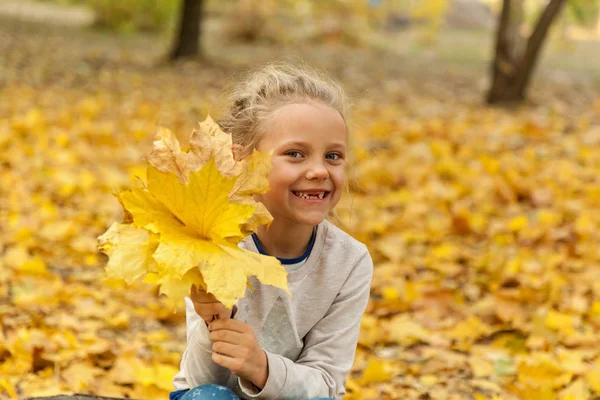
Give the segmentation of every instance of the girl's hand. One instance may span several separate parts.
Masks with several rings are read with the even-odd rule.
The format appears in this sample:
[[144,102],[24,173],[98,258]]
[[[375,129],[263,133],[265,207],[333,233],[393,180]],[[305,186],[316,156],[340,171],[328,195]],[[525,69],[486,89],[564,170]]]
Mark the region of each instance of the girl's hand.
[[197,288],[193,284],[190,291],[190,299],[192,300],[196,313],[204,320],[207,325],[215,319],[229,319],[232,314],[232,310],[227,308],[212,295],[201,288]]
[[262,389],[266,383],[268,375],[268,363],[266,354],[263,350],[258,342],[251,326],[241,321],[233,319],[211,321],[209,325],[210,338],[213,342],[213,349],[212,360],[216,363],[230,370],[232,373],[249,381],[259,388]]

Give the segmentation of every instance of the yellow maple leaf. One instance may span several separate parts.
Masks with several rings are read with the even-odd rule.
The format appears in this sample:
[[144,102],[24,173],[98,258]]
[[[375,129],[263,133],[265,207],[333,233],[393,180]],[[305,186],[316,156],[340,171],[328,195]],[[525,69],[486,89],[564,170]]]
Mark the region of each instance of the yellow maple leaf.
[[254,214],[241,226],[242,232],[246,235],[256,231],[259,226],[264,225],[269,226],[273,219],[271,215],[263,203],[257,203],[254,199],[254,195],[266,193],[269,189],[268,176],[270,169],[270,161],[271,153],[255,151],[239,163],[240,166],[239,175],[229,195],[231,202],[238,204],[251,204],[255,206]]
[[577,324],[577,319],[575,316],[550,309],[545,319],[545,324],[550,328],[558,331],[568,336],[574,334],[575,330],[574,328]]
[[483,378],[493,376],[495,372],[495,369],[493,363],[484,358],[475,355],[469,356],[468,362],[474,376],[479,378]]
[[118,384],[134,384],[136,381],[136,375],[135,377],[136,369],[141,363],[141,361],[134,357],[129,355],[120,355],[116,360],[111,369],[107,375],[112,381]]
[[149,386],[153,385],[160,389],[168,391],[172,389],[172,381],[173,377],[179,370],[171,365],[155,362],[151,365],[145,365],[139,362],[134,365],[134,374],[137,383],[145,386]]
[[79,391],[93,387],[93,385],[97,376],[101,375],[102,370],[94,366],[89,362],[78,362],[72,364],[61,372],[62,377],[70,389],[75,391]]
[[492,331],[491,328],[480,319],[476,316],[472,315],[455,325],[452,329],[447,332],[447,335],[451,338],[460,341],[469,342],[486,335]]
[[187,295],[192,284],[203,287],[228,307],[232,307],[239,298],[243,297],[251,276],[256,276],[261,282],[282,288],[287,291],[287,272],[276,259],[240,249],[237,244],[261,225],[271,223],[272,217],[262,203],[255,202],[253,196],[267,191],[270,166],[270,154],[255,152],[239,163],[234,160],[230,136],[220,131],[217,125],[209,118],[192,135],[189,152],[182,151],[175,136],[169,130],[159,129],[155,137],[153,152],[148,157],[147,179],[144,187],[124,190],[116,194],[126,214],[126,224],[115,224],[99,239],[100,249],[112,257],[106,269],[110,276],[125,279],[128,283],[144,276],[144,282],[160,285],[160,292],[175,303]]
[[106,267],[107,277],[123,279],[129,284],[145,276],[148,269],[148,265],[153,263],[152,254],[155,250],[158,244],[157,237],[144,229],[136,228],[127,224],[121,224],[114,222],[108,230],[98,238],[99,248],[110,257]]
[[564,348],[558,348],[556,352],[559,361],[561,366],[562,370],[566,372],[570,372],[574,374],[583,374],[587,370],[587,366],[585,360],[584,361],[586,354],[581,351],[568,349]]
[[449,343],[445,338],[439,336],[433,333],[418,322],[414,320],[409,316],[404,314],[400,314],[389,320],[385,327],[385,336],[388,341],[397,343],[401,345],[408,346],[420,341],[436,345],[445,346]]
[[384,361],[375,358],[371,358],[360,379],[358,383],[365,384],[377,382],[384,382],[388,381],[393,377],[387,365]]
[[[182,186],[173,174],[159,172],[152,167],[148,167],[148,192],[168,210],[161,208],[162,214],[154,216],[156,225],[166,234],[173,229],[176,235],[185,232],[211,241],[236,244],[244,238],[239,226],[252,216],[256,208],[252,205],[242,204],[230,204],[228,195],[235,182],[235,178],[227,178],[220,174],[214,162],[210,161],[198,171],[190,174],[190,183]],[[136,222],[136,214],[130,210]]]
[[430,387],[433,386],[439,382],[439,380],[436,376],[431,374],[427,374],[420,377],[420,383],[426,387]]
[[523,229],[527,227],[528,225],[528,220],[526,216],[521,215],[514,218],[510,220],[508,226],[511,231],[518,231]]
[[245,196],[253,196],[254,194],[267,192],[269,188],[268,175],[270,168],[270,164],[267,159],[270,159],[270,153],[257,151],[255,151],[239,163],[241,167],[239,178],[236,181],[235,185],[230,194],[231,199],[241,198]]
[[183,183],[187,182],[187,178],[190,172],[199,168],[205,163],[193,154],[182,151],[180,147],[179,142],[173,132],[168,129],[162,127],[158,127],[154,139],[154,145],[153,149],[145,159],[158,170],[164,172],[174,172],[181,181]]
[[[186,183],[191,172],[199,169],[213,158],[219,170],[225,176],[230,177],[239,175],[244,166],[236,161],[232,151],[232,137],[222,131],[209,115],[204,122],[199,123],[199,129],[195,129],[190,136],[190,146],[189,151],[183,151],[175,135],[168,129],[159,126],[154,137],[154,148],[146,158],[149,164],[162,172],[173,172],[182,183]],[[255,171],[251,174],[257,175]]]
[[571,383],[564,389],[560,392],[559,396],[560,400],[585,400],[590,398],[588,387],[584,379],[580,378],[575,380]]
[[243,296],[245,292],[245,287],[248,277],[253,275],[264,284],[275,286],[283,289],[290,293],[287,287],[287,271],[281,265],[277,259],[272,257],[266,257],[260,254],[234,247],[227,247],[223,246],[222,249],[227,255],[222,255],[219,268],[215,268],[207,263],[201,263],[200,268],[207,287],[207,290],[215,295],[224,304],[229,307],[235,303],[235,299]]
[[13,384],[11,384],[7,378],[2,378],[4,379],[0,379],[0,389],[3,389],[4,393],[5,391],[11,399],[16,399],[18,398],[17,394],[16,389]]
[[231,136],[222,132],[218,125],[208,116],[205,121],[201,122],[198,130],[194,130],[190,138],[190,152],[193,154],[204,164],[212,158],[215,162],[222,174],[229,177],[239,175],[242,168],[242,165],[236,161],[232,151],[232,140]]
[[[273,218],[265,206],[261,203],[255,203],[255,209],[254,214],[249,218],[247,222],[240,227],[244,235],[248,235],[257,230],[259,226],[264,225],[269,226],[273,219]],[[245,202],[249,202],[249,200],[244,200]]]
[[596,394],[600,394],[600,369],[596,368],[594,368],[586,373],[585,376],[586,381],[589,386],[593,391]]
[[545,387],[558,387],[570,381],[572,374],[563,372],[556,360],[551,355],[544,353],[533,353],[532,355],[525,358],[518,364],[518,380],[527,386],[540,388]]

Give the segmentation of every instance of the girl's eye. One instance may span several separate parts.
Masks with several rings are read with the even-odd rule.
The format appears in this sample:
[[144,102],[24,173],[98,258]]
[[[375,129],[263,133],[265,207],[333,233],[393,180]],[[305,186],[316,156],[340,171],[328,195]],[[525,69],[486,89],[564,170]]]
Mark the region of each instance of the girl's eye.
[[301,155],[301,153],[297,151],[289,151],[285,153],[287,154],[285,155],[291,156],[293,158],[299,158]]
[[341,157],[342,156],[338,153],[328,153],[326,156],[327,159],[334,160],[339,160]]

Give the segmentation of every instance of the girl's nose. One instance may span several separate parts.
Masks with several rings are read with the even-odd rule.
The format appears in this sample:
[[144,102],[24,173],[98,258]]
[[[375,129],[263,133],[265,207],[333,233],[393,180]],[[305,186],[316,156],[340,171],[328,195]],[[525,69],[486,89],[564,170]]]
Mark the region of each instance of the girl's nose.
[[321,162],[314,162],[316,163],[312,163],[306,173],[306,178],[310,180],[319,179],[324,179],[328,178],[329,174],[327,169],[323,163]]

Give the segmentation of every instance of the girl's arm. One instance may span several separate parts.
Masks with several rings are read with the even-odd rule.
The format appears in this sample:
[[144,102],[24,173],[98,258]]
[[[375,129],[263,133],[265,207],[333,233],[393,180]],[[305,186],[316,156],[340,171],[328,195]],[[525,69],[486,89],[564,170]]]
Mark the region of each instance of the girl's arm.
[[347,376],[353,364],[360,327],[360,322],[368,301],[373,270],[373,263],[365,246],[354,263],[354,267],[326,314],[305,336],[303,350],[296,362],[279,355],[267,352],[269,376],[265,385],[260,391],[249,382],[243,379],[239,379],[242,390],[247,397],[261,399],[292,398],[306,399],[320,397],[343,398]]
[[209,331],[205,323],[199,316],[194,309],[192,301],[187,297],[185,298],[186,310],[187,342],[187,348],[183,354],[180,369],[184,376],[186,381],[190,388],[203,384],[218,384],[226,386],[231,374],[229,370],[220,366],[212,361],[212,342],[209,336]]

